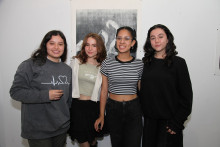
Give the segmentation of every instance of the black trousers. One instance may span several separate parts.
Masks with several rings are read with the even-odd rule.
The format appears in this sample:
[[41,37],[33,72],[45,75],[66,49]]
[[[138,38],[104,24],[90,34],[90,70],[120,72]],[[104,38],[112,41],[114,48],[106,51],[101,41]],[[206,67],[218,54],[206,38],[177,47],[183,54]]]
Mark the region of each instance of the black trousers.
[[134,99],[135,100],[121,102],[115,101],[109,98],[108,98],[106,106],[106,118],[111,140],[112,146],[113,147],[140,147],[141,142],[142,130],[143,130],[142,125],[142,115],[139,100],[138,98]]
[[65,133],[63,134],[49,138],[45,139],[28,139],[29,146],[32,147],[64,147],[66,143],[67,134]]
[[176,134],[172,134],[168,133],[166,128],[167,126],[167,120],[162,120],[150,119],[145,117],[144,120],[144,125],[142,141],[142,147],[183,147],[183,136],[182,131],[176,132]]

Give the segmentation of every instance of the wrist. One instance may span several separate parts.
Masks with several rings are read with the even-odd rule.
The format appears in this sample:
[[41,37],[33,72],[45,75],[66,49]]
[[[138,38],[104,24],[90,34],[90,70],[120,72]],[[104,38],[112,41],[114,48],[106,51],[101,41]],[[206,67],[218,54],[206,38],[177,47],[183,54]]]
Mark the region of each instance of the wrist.
[[100,118],[104,118],[104,114],[100,114],[99,116]]

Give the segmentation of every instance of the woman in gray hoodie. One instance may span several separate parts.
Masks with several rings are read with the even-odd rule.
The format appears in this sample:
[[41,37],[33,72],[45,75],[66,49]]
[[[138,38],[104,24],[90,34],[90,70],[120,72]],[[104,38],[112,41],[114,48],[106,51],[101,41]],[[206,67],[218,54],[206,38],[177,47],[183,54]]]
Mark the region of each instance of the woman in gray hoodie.
[[13,84],[10,90],[10,94],[13,99],[22,102],[21,113],[21,137],[28,139],[29,147],[63,147],[66,142],[66,133],[69,128],[70,122],[69,110],[71,103],[71,68],[64,63],[66,59],[67,55],[67,44],[66,39],[64,35],[61,31],[54,30],[47,33],[44,37],[40,45],[39,49],[36,50],[31,57],[31,58],[24,61],[20,64],[15,74]]

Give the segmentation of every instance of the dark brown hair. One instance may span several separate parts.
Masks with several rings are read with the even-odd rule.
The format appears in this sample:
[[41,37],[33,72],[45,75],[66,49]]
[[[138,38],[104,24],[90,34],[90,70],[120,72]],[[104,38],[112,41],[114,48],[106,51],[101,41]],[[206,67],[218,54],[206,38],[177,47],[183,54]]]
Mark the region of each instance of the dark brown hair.
[[167,37],[168,41],[167,45],[166,46],[166,55],[165,60],[167,65],[170,66],[172,63],[172,57],[178,54],[178,52],[176,50],[176,45],[174,43],[174,37],[170,31],[166,26],[161,24],[159,24],[152,26],[148,31],[147,37],[144,47],[145,54],[144,56],[143,61],[146,65],[146,63],[150,63],[151,62],[153,57],[154,57],[155,51],[152,47],[151,45],[150,38],[150,33],[154,30],[158,28],[162,29],[165,33]]
[[[133,47],[131,47],[130,51],[131,53],[136,52],[138,44],[137,40],[136,39],[136,30],[131,28],[132,27],[127,26],[123,26],[123,27],[118,28],[116,33],[116,37],[117,37],[119,32],[122,30],[128,30],[126,31],[130,32],[132,39],[132,41],[135,40],[135,43]],[[117,46],[116,48],[116,43],[115,45],[115,48],[118,52]]]
[[32,58],[34,62],[37,61],[38,61],[39,64],[42,65],[46,62],[47,57],[48,53],[47,55],[47,49],[46,45],[48,41],[53,37],[51,36],[59,36],[63,39],[64,45],[64,51],[60,58],[61,58],[62,63],[63,62],[65,62],[67,57],[67,44],[66,39],[64,35],[61,31],[55,30],[53,30],[51,31],[46,34],[41,42],[40,47],[32,54],[31,58]]

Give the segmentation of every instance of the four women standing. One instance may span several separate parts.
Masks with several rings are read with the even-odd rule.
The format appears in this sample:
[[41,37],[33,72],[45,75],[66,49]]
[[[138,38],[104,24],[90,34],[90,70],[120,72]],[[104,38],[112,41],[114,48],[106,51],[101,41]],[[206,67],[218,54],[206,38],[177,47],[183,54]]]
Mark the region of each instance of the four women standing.
[[[142,143],[142,147],[183,147],[183,138],[182,131],[184,128],[183,124],[191,112],[192,102],[192,90],[191,83],[186,63],[183,58],[176,56],[177,53],[173,35],[166,26],[159,24],[149,28],[146,42],[144,47],[145,55],[142,61],[137,59],[129,54],[137,49],[136,31],[131,28],[126,26],[118,29],[116,35],[116,42],[115,47],[119,54],[113,58],[106,58],[106,50],[102,39],[98,34],[90,33],[84,38],[81,51],[71,62],[72,72],[72,97],[70,92],[71,84],[71,71],[69,67],[63,63],[66,59],[67,49],[67,45],[65,37],[60,31],[52,31],[47,33],[42,41],[39,49],[32,55],[31,59],[26,60],[18,67],[13,84],[10,90],[11,98],[22,102],[22,137],[27,138],[29,143],[30,147],[36,147],[40,146],[51,147],[63,147],[66,139],[66,133],[69,127],[69,118],[71,122],[69,132],[72,140],[76,139],[80,143],[80,147],[91,147],[97,144],[96,137],[103,136],[104,120],[106,120],[110,134],[112,147],[140,147],[142,132],[142,110],[144,118],[144,125]],[[72,105],[69,117],[69,109],[72,98]],[[137,93],[140,88],[140,99]],[[104,119],[105,115],[105,107],[106,109],[106,119]]]

